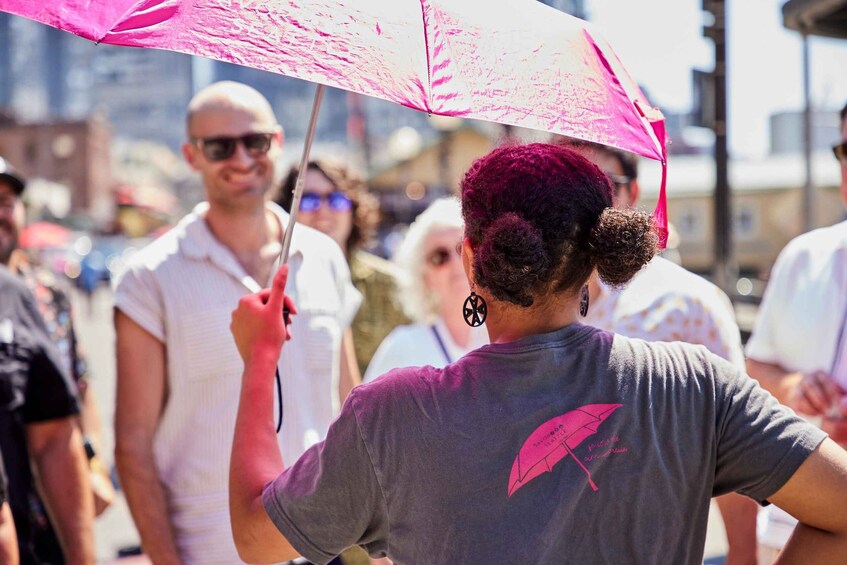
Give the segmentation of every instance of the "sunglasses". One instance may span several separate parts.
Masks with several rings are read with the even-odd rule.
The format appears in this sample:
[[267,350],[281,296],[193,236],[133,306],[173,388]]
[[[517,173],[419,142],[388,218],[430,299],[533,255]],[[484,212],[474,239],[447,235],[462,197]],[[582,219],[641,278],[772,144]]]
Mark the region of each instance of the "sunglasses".
[[247,153],[254,158],[264,156],[269,150],[276,133],[252,133],[237,137],[222,137],[194,138],[193,142],[202,152],[205,158],[211,162],[218,162],[227,160],[235,153],[238,143],[242,144]]
[[615,186],[616,193],[620,191],[623,188],[629,186],[633,179],[631,177],[627,176],[613,174],[606,172],[606,174]]
[[461,242],[459,242],[452,251],[446,247],[438,247],[426,255],[426,262],[434,267],[439,268],[447,264],[455,254],[456,258],[461,256]]
[[836,159],[843,164],[847,164],[847,142],[843,142],[833,146],[832,149]]
[[321,207],[324,201],[328,201],[329,209],[333,211],[340,212],[350,210],[352,206],[352,201],[341,191],[335,191],[324,195],[313,192],[304,192],[301,197],[299,210],[303,212],[315,212]]

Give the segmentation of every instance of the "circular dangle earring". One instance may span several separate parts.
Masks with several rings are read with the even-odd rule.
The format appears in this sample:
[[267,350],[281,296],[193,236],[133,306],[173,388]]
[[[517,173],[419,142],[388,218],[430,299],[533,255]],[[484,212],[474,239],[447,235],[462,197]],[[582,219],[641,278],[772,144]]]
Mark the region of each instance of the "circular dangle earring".
[[484,323],[487,316],[487,305],[484,299],[472,290],[469,296],[465,301],[463,305],[463,317],[465,321],[469,326],[474,327],[480,326]]
[[590,297],[589,296],[588,285],[587,284],[582,287],[580,296],[579,313],[581,317],[586,317],[588,312],[589,304]]

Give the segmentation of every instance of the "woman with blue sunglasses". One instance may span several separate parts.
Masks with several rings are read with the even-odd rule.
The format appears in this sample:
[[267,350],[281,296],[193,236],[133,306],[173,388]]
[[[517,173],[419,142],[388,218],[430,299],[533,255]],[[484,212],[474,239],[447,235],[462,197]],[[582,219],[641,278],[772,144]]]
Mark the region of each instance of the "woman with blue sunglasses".
[[[397,300],[395,269],[389,262],[362,249],[373,236],[379,220],[379,207],[377,199],[369,192],[363,178],[343,163],[329,159],[317,159],[309,162],[304,179],[304,187],[298,214],[298,222],[327,234],[342,248],[348,261],[354,286],[363,294],[363,302],[352,324],[355,351],[360,370],[363,375],[378,345],[394,327],[408,322]],[[298,170],[295,165],[288,173],[275,200],[286,210],[290,210]]]

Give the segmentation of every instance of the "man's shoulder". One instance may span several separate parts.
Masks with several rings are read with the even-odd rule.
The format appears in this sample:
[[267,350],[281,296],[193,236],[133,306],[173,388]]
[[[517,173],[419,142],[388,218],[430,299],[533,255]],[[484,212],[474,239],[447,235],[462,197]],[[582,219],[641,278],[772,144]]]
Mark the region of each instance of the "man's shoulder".
[[800,235],[789,242],[781,254],[782,261],[800,258],[811,254],[820,257],[838,252],[847,253],[847,221],[830,226],[819,228]]
[[[341,249],[335,241],[325,234],[307,226],[298,223],[294,229],[294,240],[292,244],[292,253],[298,250],[302,254],[304,265],[309,266],[305,271],[301,271],[303,275],[310,276],[315,275],[315,268],[330,273],[335,277],[342,276],[348,280],[350,279],[349,268],[345,257]],[[295,273],[295,277],[300,276]]]
[[171,263],[180,260],[184,257],[182,252],[186,241],[186,228],[197,219],[187,216],[176,226],[149,243],[131,256],[126,263],[126,269],[156,271]]
[[687,270],[679,265],[661,257],[655,257],[637,276],[638,286],[647,286],[658,296],[670,299],[677,299],[702,301],[713,296],[727,298],[724,292],[717,286],[700,275]]

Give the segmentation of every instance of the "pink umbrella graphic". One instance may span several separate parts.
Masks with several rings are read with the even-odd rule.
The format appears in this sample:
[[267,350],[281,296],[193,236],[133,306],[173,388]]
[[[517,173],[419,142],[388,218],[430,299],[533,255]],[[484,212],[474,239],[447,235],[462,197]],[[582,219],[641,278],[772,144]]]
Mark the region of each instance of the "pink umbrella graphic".
[[588,470],[572,451],[588,437],[596,433],[599,426],[622,404],[591,404],[571,411],[547,421],[536,429],[523,444],[513,464],[508,483],[508,496],[511,497],[514,492],[535,478],[546,472],[551,472],[553,467],[568,455],[579,465],[588,477],[589,484],[594,491],[598,490]]
[[[301,163],[306,164],[324,84],[387,100],[433,114],[478,119],[541,130],[617,147],[665,163],[665,142],[661,114],[654,113],[605,40],[589,24],[533,0],[308,0],[95,0],[0,0],[0,9],[50,25],[99,43],[165,49],[239,64],[315,82],[318,86]],[[663,183],[656,216],[661,237],[667,232]],[[291,209],[295,215],[303,180],[298,179]],[[291,221],[286,236],[285,257],[293,225]]]

